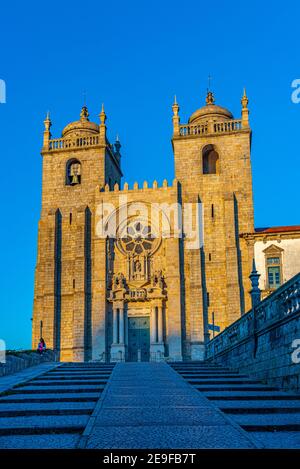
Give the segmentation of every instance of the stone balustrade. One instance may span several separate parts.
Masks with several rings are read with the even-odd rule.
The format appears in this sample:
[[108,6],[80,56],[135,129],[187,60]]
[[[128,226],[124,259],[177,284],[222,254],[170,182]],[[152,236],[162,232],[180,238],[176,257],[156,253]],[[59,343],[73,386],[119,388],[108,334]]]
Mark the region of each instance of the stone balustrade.
[[214,133],[225,133],[238,131],[242,129],[242,121],[240,120],[229,120],[227,121],[215,123],[213,125]]
[[242,130],[242,119],[232,119],[222,122],[211,123],[209,122],[201,124],[185,124],[179,125],[179,136],[184,137],[211,134],[218,134],[234,132]]
[[96,135],[92,136],[78,137],[74,139],[66,138],[53,139],[49,140],[49,146],[47,150],[49,151],[53,151],[71,149],[83,147],[88,147],[95,146],[99,145],[99,135]]
[[0,377],[15,373],[29,367],[33,366],[38,365],[45,362],[52,362],[57,361],[56,353],[51,350],[48,350],[41,355],[37,352],[33,351],[6,351],[6,359],[5,363],[0,363]]
[[292,360],[293,349],[293,342],[300,339],[300,273],[299,273],[262,301],[250,311],[228,327],[206,345],[206,360],[219,363],[242,372],[247,372],[258,378],[287,389],[300,390],[300,349],[299,353],[299,364]]
[[209,133],[208,132],[208,125],[206,124],[199,124],[195,125],[183,124],[185,125],[180,125],[179,128],[180,136],[200,135]]

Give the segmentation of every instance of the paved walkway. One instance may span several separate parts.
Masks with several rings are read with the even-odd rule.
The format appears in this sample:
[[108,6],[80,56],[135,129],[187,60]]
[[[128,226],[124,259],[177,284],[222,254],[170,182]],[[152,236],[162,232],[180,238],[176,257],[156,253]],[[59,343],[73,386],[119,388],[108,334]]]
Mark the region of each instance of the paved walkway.
[[130,448],[153,449],[166,448],[256,448],[254,440],[241,428],[209,402],[207,398],[189,384],[165,363],[128,363],[116,365],[104,392],[96,407],[79,443],[80,448]]
[[44,373],[61,365],[60,363],[54,362],[48,362],[33,366],[20,371],[6,376],[0,377],[0,393],[5,392],[15,386],[21,384],[38,376]]
[[87,363],[63,364],[43,364],[23,372],[12,375],[5,382],[3,388],[12,388],[0,396],[0,449],[26,449],[68,449],[75,448],[78,444],[82,434],[88,424],[92,413],[109,378],[114,365]]

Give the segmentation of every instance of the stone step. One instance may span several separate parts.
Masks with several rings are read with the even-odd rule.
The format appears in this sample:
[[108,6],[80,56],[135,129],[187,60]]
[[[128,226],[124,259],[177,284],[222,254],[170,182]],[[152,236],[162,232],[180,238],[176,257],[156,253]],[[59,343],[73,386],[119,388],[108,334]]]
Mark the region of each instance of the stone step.
[[61,367],[50,370],[47,372],[51,373],[55,371],[72,371],[89,372],[93,371],[94,372],[110,372],[112,371],[114,367],[95,367],[89,366],[91,367],[65,366],[61,366]]
[[18,417],[0,418],[0,435],[11,435],[51,433],[81,433],[84,429],[88,422],[89,416],[85,415],[81,416],[70,416],[60,415],[58,416],[43,416],[41,419],[39,416],[29,417]]
[[89,369],[71,368],[58,367],[48,371],[47,374],[52,375],[50,374],[61,373],[65,373],[84,374],[111,374],[112,370],[108,369],[97,369],[93,368]]
[[47,403],[25,403],[23,401],[16,403],[6,403],[6,405],[0,406],[0,417],[15,417],[19,416],[42,415],[89,415],[95,407],[95,402],[88,401],[86,402],[69,402],[59,403],[55,402]]
[[10,393],[15,394],[29,394],[33,395],[37,393],[53,394],[70,393],[86,393],[87,391],[92,392],[99,392],[103,390],[105,386],[97,386],[99,387],[91,386],[81,386],[83,387],[66,386],[65,388],[61,386],[58,388],[54,386],[53,387],[49,386],[45,386],[44,388],[32,386],[26,386],[28,387],[23,387],[19,389],[15,389]]
[[260,401],[267,400],[274,400],[279,399],[288,401],[291,400],[300,400],[300,396],[287,394],[283,393],[279,391],[274,391],[270,392],[269,390],[264,392],[250,391],[245,391],[244,393],[231,391],[226,392],[222,391],[208,391],[203,394],[210,400],[229,400],[233,401],[246,400],[244,401],[252,400],[256,400]]
[[216,372],[221,372],[219,371],[226,372],[233,372],[229,369],[228,369],[221,367],[216,367],[212,368],[207,366],[199,367],[173,367],[175,366],[171,367],[178,372],[201,372],[205,371]]
[[63,410],[55,409],[49,410],[45,410],[39,409],[41,410],[14,410],[10,411],[6,410],[0,410],[0,418],[8,418],[38,416],[62,416],[60,415],[66,416],[89,415],[92,413],[92,410],[80,409],[73,409],[69,410],[67,409]]
[[285,449],[289,448],[294,449],[300,449],[300,436],[299,432],[291,431],[278,431],[273,432],[264,432],[254,431],[250,434],[256,440],[262,443],[266,448],[271,449]]
[[268,386],[260,385],[252,384],[254,385],[245,385],[241,384],[233,385],[235,384],[221,385],[210,385],[212,386],[204,385],[203,386],[196,384],[195,388],[202,392],[216,391],[220,392],[229,391],[275,391],[278,389],[276,388],[272,388]]
[[199,364],[192,362],[190,363],[186,362],[182,362],[180,363],[171,363],[170,366],[175,369],[175,368],[178,369],[178,368],[183,369],[191,369],[189,368],[196,369],[200,368],[219,369],[230,369],[227,367],[225,367],[217,364],[213,365],[202,363],[203,364],[197,363]]
[[249,378],[248,375],[244,375],[240,374],[219,372],[218,373],[212,372],[196,372],[194,373],[180,373],[180,375],[186,379],[193,378],[198,378],[206,377],[208,378],[213,377],[217,378],[221,377],[236,378]]
[[[100,379],[94,380],[79,380],[79,381],[70,379],[72,380],[64,380],[60,381],[50,380],[42,380],[44,381],[36,380],[32,380],[31,382],[33,386],[66,386],[71,385],[69,386],[79,385],[81,386],[102,384],[106,384],[107,380]],[[26,384],[23,385],[26,386]],[[21,387],[23,386],[18,386]]]
[[232,414],[230,418],[248,431],[259,431],[260,429],[264,429],[264,431],[275,431],[279,426],[281,430],[285,429],[291,431],[300,431],[300,413],[278,413],[276,414]]
[[290,401],[276,399],[267,401],[267,403],[265,399],[263,400],[251,401],[253,400],[244,400],[238,401],[234,400],[230,401],[226,401],[219,399],[221,400],[214,400],[214,404],[218,406],[223,412],[244,413],[252,413],[259,412],[257,413],[272,412],[288,412],[288,409],[293,409],[290,411],[300,412],[300,400],[288,400]]
[[201,385],[207,385],[205,384],[212,385],[218,385],[229,384],[244,385],[258,384],[261,386],[260,382],[256,380],[249,379],[225,378],[218,378],[204,379],[194,378],[192,379],[187,379],[187,381],[191,384],[196,385],[200,384]]
[[[225,370],[216,372],[212,370],[200,373],[185,366],[177,366],[176,371],[196,389],[201,392],[220,409],[223,413],[229,415],[230,419],[252,435],[257,442],[267,448],[300,448],[300,395],[289,394],[279,391],[276,387],[267,386],[254,379]],[[282,439],[277,438],[276,434],[282,435]]]
[[16,402],[32,403],[37,402],[37,403],[42,402],[94,402],[98,401],[100,396],[99,392],[92,392],[88,393],[69,393],[68,395],[64,394],[56,393],[55,395],[51,394],[38,393],[26,394],[13,394],[7,395],[0,399],[0,410],[1,408],[1,404]]
[[262,407],[247,407],[249,408],[243,407],[244,408],[238,407],[232,408],[228,408],[221,406],[220,409],[223,412],[227,414],[238,415],[243,414],[248,415],[253,414],[257,415],[268,414],[280,414],[285,413],[283,414],[292,413],[300,413],[300,408],[294,407],[287,407],[289,406],[279,408],[275,407],[266,406]]
[[72,449],[76,448],[80,438],[80,434],[70,434],[62,433],[58,434],[48,433],[50,434],[44,433],[46,434],[30,435],[22,435],[4,436],[0,436],[0,449],[67,449]]
[[180,366],[184,367],[193,366],[191,367],[200,366],[206,366],[210,368],[214,368],[216,367],[220,368],[222,366],[215,363],[207,363],[203,361],[198,360],[192,360],[194,361],[180,362],[172,362],[169,364],[173,367]]
[[37,379],[41,381],[44,380],[54,380],[58,379],[62,380],[69,379],[83,380],[90,379],[104,379],[108,380],[110,376],[111,375],[93,374],[88,374],[82,375],[82,373],[75,374],[61,373],[54,373],[51,375],[47,374],[34,379],[33,381]]

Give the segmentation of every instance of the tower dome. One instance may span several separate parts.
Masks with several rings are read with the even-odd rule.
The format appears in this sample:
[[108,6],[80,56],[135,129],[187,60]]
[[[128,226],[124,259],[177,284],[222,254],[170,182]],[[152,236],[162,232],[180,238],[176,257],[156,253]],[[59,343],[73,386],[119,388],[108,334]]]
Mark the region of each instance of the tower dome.
[[86,106],[83,106],[80,115],[80,119],[71,123],[70,123],[63,129],[62,133],[62,137],[64,137],[74,135],[78,135],[90,133],[94,134],[99,133],[99,126],[95,123],[89,121],[89,114],[88,110]]
[[212,92],[208,91],[206,98],[206,105],[197,110],[191,115],[189,119],[189,123],[195,123],[211,119],[215,121],[223,121],[229,119],[233,119],[232,113],[227,109],[223,107],[219,106],[214,103],[215,100]]

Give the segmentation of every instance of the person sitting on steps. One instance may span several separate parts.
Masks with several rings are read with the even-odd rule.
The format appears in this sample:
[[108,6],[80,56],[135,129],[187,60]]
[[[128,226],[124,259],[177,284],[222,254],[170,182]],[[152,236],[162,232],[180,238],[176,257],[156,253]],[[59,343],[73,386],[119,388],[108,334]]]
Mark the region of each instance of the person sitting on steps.
[[37,351],[41,354],[46,351],[46,346],[45,342],[43,338],[40,338],[40,340],[38,346]]

